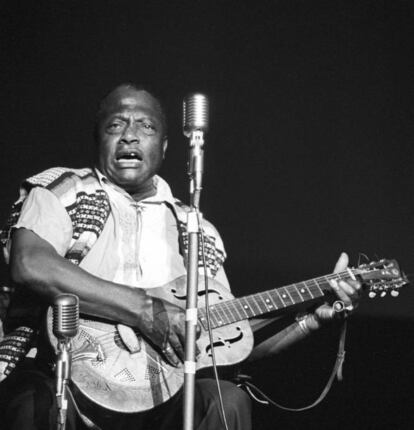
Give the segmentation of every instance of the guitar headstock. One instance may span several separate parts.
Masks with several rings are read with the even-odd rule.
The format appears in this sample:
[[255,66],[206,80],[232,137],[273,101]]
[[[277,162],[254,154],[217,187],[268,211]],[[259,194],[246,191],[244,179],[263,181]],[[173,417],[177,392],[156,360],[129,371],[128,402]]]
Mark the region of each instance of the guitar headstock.
[[407,277],[402,273],[396,260],[383,259],[379,261],[363,264],[354,269],[353,270],[354,274],[369,288],[369,298],[375,298],[378,294],[383,297],[390,291],[391,296],[395,297],[399,295],[399,289],[403,286],[408,283]]

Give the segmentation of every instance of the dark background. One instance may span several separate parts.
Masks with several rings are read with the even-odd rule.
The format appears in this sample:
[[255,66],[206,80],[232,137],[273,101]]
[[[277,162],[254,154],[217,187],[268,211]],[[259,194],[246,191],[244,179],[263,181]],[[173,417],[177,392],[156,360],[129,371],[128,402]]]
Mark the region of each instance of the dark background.
[[[396,258],[406,273],[413,275],[413,143],[413,30],[414,4],[408,1],[332,0],[146,2],[134,1],[16,1],[0,4],[1,165],[0,216],[4,221],[22,178],[52,166],[84,167],[93,158],[92,124],[97,102],[111,87],[125,81],[150,83],[158,89],[168,107],[170,129],[168,157],[161,173],[171,183],[177,196],[188,202],[186,164],[188,144],[181,131],[182,99],[188,92],[201,91],[208,95],[211,103],[211,129],[206,138],[204,187],[201,204],[204,215],[215,223],[223,237],[228,253],[227,272],[237,296],[329,273],[342,249],[349,253],[352,266],[357,264],[362,253],[373,259],[385,257]],[[255,406],[255,428],[272,429],[278,428],[409,429],[413,423],[414,293],[407,286],[397,299],[364,300],[350,323],[344,383],[336,384],[326,400],[313,411],[296,414]],[[337,329],[322,332],[278,358],[249,369],[258,385],[282,403],[299,407],[314,400],[327,379],[336,354]]]

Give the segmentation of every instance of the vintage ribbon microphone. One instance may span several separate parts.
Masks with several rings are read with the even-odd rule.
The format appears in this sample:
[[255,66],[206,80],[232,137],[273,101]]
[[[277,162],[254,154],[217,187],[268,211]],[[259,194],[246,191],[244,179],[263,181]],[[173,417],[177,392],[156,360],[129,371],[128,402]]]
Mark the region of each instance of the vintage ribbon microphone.
[[53,333],[57,339],[58,343],[57,347],[58,349],[55,373],[56,395],[58,409],[57,422],[57,430],[65,430],[66,426],[66,422],[68,401],[67,392],[68,388],[67,386],[71,377],[71,363],[72,359],[71,346],[71,339],[77,335],[79,327],[79,300],[76,295],[68,294],[63,294],[56,297],[53,304]]
[[198,256],[200,227],[199,222],[201,215],[199,211],[200,196],[202,188],[202,180],[204,165],[204,134],[208,129],[209,104],[206,95],[195,93],[184,98],[183,107],[183,134],[189,138],[189,148],[188,171],[190,182],[190,210],[187,215],[188,250],[187,267],[187,287],[186,320],[185,354],[184,369],[184,389],[183,418],[184,430],[192,430],[194,426],[194,404],[196,361],[197,302],[198,282]]

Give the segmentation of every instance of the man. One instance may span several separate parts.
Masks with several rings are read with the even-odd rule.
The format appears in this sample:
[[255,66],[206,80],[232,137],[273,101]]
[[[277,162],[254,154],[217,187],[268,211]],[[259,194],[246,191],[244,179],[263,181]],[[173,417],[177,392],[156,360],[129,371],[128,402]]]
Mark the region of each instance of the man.
[[[123,84],[113,90],[102,101],[97,115],[95,133],[99,151],[96,169],[52,169],[26,181],[27,192],[20,201],[19,217],[10,230],[11,237],[7,244],[11,278],[20,290],[37,300],[40,310],[31,321],[38,325],[40,315],[58,294],[70,293],[79,296],[81,314],[136,328],[172,366],[179,366],[184,360],[184,313],[181,308],[150,295],[151,288],[167,284],[185,274],[185,208],[174,199],[166,182],[157,175],[167,148],[167,133],[165,115],[160,102],[145,89],[129,84]],[[40,345],[34,368],[15,370],[0,387],[7,384],[8,392],[4,413],[8,428],[22,430],[55,428],[56,411],[52,371],[46,365],[49,359]],[[78,418],[70,404],[67,429],[83,428],[89,419],[102,429],[181,429],[181,394],[157,407],[138,414],[122,414],[82,409],[83,419]],[[321,323],[332,319],[334,312],[328,305],[322,305],[316,312],[260,345],[252,354],[253,359],[278,351],[319,327]],[[196,382],[195,429],[223,429],[214,380],[202,379]],[[233,383],[222,381],[222,395],[229,429],[251,429],[249,397]],[[225,252],[219,235],[212,225],[205,221],[203,226],[209,245],[207,274],[228,289],[228,283],[223,267]],[[337,296],[348,307],[355,306],[358,300],[359,283],[352,280],[331,285]],[[335,270],[344,270],[347,265],[347,256],[342,254]]]

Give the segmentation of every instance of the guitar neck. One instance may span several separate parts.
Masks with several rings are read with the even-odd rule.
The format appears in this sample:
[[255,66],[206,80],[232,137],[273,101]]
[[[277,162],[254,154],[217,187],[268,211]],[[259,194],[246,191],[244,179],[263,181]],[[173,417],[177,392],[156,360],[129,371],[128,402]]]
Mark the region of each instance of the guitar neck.
[[[331,290],[330,283],[331,280],[340,280],[348,278],[354,275],[352,268],[342,272],[323,276],[258,293],[226,301],[209,306],[210,323],[212,328],[221,327],[239,321],[244,320],[279,311],[291,310],[295,307],[307,304],[322,298]],[[206,328],[206,309],[201,307],[198,311],[201,324]]]

